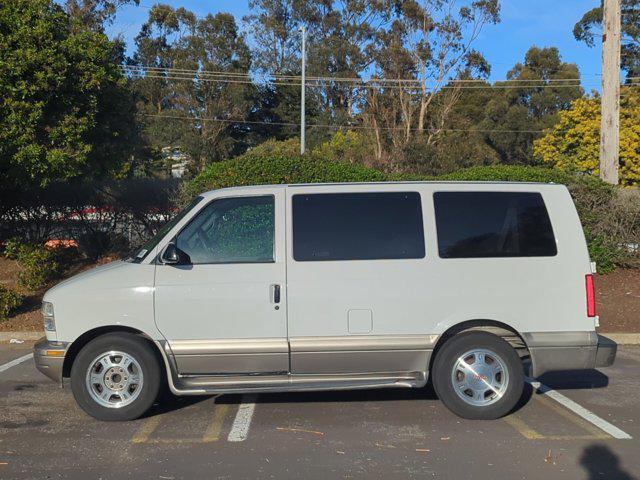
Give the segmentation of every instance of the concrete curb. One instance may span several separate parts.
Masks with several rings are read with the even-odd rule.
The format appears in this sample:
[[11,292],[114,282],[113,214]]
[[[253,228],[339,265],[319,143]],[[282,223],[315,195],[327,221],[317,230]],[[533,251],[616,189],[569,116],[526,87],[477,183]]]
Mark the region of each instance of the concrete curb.
[[44,331],[21,331],[17,332],[0,332],[0,342],[8,342],[12,339],[22,340],[24,341],[37,340],[45,336]]
[[[24,331],[22,332],[0,332],[0,342],[9,342],[12,338],[15,339],[28,341],[29,340],[37,340],[45,336],[44,331]],[[640,345],[640,333],[604,333],[602,334],[620,345]]]

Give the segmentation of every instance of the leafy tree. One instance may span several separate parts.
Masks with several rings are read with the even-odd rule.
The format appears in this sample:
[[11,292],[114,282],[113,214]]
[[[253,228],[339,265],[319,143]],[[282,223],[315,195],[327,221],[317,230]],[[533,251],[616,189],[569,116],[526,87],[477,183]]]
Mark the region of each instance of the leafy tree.
[[[596,97],[578,99],[571,103],[571,108],[559,113],[560,121],[548,130],[547,134],[533,143],[535,155],[543,161],[563,170],[586,172],[595,175],[599,175],[600,111],[600,99]],[[624,88],[621,100],[620,131],[620,183],[627,185],[640,185],[640,129],[637,122],[640,117],[640,94],[631,87]]]
[[[176,118],[173,109],[177,107],[179,99],[174,88],[176,82],[164,70],[173,67],[178,60],[176,45],[180,38],[181,25],[195,22],[195,16],[184,8],[174,9],[167,5],[157,5],[149,11],[148,20],[143,25],[135,40],[136,50],[130,62],[131,66],[151,69],[152,74],[135,76],[132,80],[132,86],[137,96],[139,120],[144,126],[145,137],[157,151],[166,146],[179,145],[186,125],[184,121]],[[142,70],[133,70],[138,74]]]
[[444,0],[433,2],[412,1],[400,2],[391,27],[378,32],[376,45],[372,53],[374,60],[375,78],[367,92],[365,117],[375,134],[379,160],[385,158],[385,150],[389,151],[387,163],[397,163],[393,158],[402,157],[402,150],[412,149],[411,144],[432,150],[442,133],[447,118],[460,97],[462,82],[471,78],[486,77],[490,70],[484,58],[471,47],[486,24],[499,22],[499,2],[495,0],[478,2],[457,2],[453,0]]
[[244,17],[244,21],[250,26],[255,46],[255,68],[268,73],[283,74],[299,71],[300,67],[299,57],[301,37],[298,30],[301,24],[301,20],[296,3],[291,0],[249,0],[249,8],[253,13]]
[[72,18],[78,21],[76,28],[88,28],[102,32],[105,23],[111,23],[118,9],[127,4],[139,5],[140,0],[66,0],[65,9]]
[[[487,102],[484,119],[477,128],[487,131],[486,139],[499,156],[501,163],[514,164],[527,164],[533,162],[532,149],[533,140],[540,136],[538,131],[551,127],[557,120],[558,112],[569,107],[572,101],[582,96],[582,89],[578,85],[580,76],[578,68],[575,64],[562,62],[558,49],[554,47],[540,48],[533,46],[526,53],[524,63],[518,63],[507,73],[507,82],[496,82],[492,98]],[[565,79],[574,79],[567,83]],[[498,130],[492,134],[491,130]]]
[[[266,84],[258,86],[261,108],[255,120],[262,121],[269,121],[275,124],[294,124],[292,125],[256,126],[265,136],[282,139],[298,134],[299,129],[295,124],[299,123],[300,107],[300,87],[296,85],[287,85],[287,83],[299,83],[285,80],[283,76],[301,75],[300,61],[301,37],[299,30],[301,22],[295,1],[289,0],[249,0],[249,8],[252,13],[242,18],[251,33],[253,46],[252,53],[252,65],[261,76],[274,76],[279,80],[278,84]],[[311,124],[315,122],[318,103],[312,92],[306,102],[307,116]]]
[[12,185],[45,185],[54,180],[82,177],[90,178],[118,173],[126,160],[130,160],[139,145],[132,101],[119,65],[122,57],[121,48],[100,32],[78,28],[76,22],[58,5],[49,0],[13,0],[0,3],[0,130],[0,175]]
[[[299,30],[302,25],[307,28],[307,65],[308,85],[306,93],[306,111],[309,124],[347,124],[356,122],[362,106],[362,90],[354,83],[330,81],[327,77],[335,77],[359,79],[372,63],[371,51],[379,33],[388,25],[392,17],[394,2],[390,0],[342,0],[335,2],[316,0],[301,2],[294,0],[250,0],[249,5],[253,13],[244,18],[252,33],[254,63],[261,73],[276,76],[280,83],[265,90],[272,100],[274,119],[282,123],[295,123],[299,122],[300,96],[299,76],[301,72],[300,49],[301,35]],[[311,144],[329,139],[328,131],[323,128],[315,129],[311,127],[308,134]],[[297,133],[295,127],[284,126],[281,130],[289,134]]]
[[156,5],[150,10],[148,18],[136,40],[137,49],[132,63],[146,70],[136,82],[136,89],[141,99],[140,110],[146,118],[146,131],[151,142],[159,147],[169,144],[179,144],[192,158],[198,171],[210,163],[237,153],[247,147],[242,139],[251,131],[244,122],[253,108],[254,88],[249,77],[245,76],[251,67],[251,54],[231,14],[220,13],[199,18],[184,8],[174,9],[167,5]]
[[[622,34],[621,59],[621,69],[627,72],[627,78],[640,77],[640,4],[639,0],[621,0],[622,20],[621,26]],[[593,8],[585,13],[581,19],[574,25],[573,33],[576,40],[581,41],[591,47],[595,45],[596,39],[600,37],[603,18],[603,7],[601,1],[600,6]]]

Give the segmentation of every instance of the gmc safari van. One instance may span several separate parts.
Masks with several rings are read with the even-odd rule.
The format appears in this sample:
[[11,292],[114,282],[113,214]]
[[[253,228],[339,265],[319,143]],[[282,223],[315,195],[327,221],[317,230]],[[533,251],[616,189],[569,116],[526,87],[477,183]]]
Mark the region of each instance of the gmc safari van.
[[161,389],[167,387],[176,395],[401,387],[421,388],[431,379],[438,397],[459,417],[494,420],[512,410],[523,393],[524,373],[535,377],[550,371],[584,369],[612,365],[617,346],[594,332],[597,325],[592,270],[580,222],[568,190],[561,185],[513,183],[412,183],[281,185],[221,189],[199,195],[131,258],[102,266],[62,282],[47,292],[42,303],[46,338],[34,347],[38,369],[58,383],[69,377],[75,400],[89,415],[102,420],[128,420],[141,416],[156,400]]

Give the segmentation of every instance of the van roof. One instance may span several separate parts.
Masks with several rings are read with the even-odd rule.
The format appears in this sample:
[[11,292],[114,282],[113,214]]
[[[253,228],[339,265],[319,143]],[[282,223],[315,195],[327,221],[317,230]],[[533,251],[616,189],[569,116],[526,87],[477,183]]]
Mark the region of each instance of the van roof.
[[273,184],[227,187],[204,192],[200,195],[207,197],[215,194],[221,191],[249,191],[254,189],[271,188],[283,189],[285,188],[335,186],[376,185],[473,185],[525,185],[565,187],[562,184],[538,182],[520,182],[498,181],[389,181],[385,182],[341,182],[282,184]]

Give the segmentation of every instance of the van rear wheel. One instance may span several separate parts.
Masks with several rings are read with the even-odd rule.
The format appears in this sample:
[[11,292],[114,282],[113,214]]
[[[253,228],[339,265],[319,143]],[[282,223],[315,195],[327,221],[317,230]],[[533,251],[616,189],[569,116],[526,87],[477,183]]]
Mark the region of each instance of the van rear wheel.
[[448,340],[438,352],[434,362],[432,371],[434,388],[438,396],[447,408],[460,417],[470,419],[496,419],[508,414],[515,406],[522,395],[524,384],[524,377],[522,364],[518,355],[511,345],[501,338],[490,333],[473,331],[459,334]]
[[111,333],[96,338],[83,347],[74,361],[71,372],[71,386],[74,397],[79,406],[92,417],[105,421],[123,421],[136,419],[145,413],[152,405],[158,396],[161,374],[157,360],[147,342],[137,336],[127,333]]

